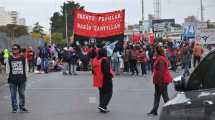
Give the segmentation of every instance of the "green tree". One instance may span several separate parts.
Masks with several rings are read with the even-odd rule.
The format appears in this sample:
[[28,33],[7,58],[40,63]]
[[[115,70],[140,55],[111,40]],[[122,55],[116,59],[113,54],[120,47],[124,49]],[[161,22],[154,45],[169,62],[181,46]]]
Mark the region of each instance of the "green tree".
[[59,12],[55,12],[51,18],[50,21],[51,21],[50,25],[51,23],[51,31],[52,33],[57,32],[64,34],[65,29],[64,28],[64,21],[63,14],[62,16]]
[[84,6],[82,6],[78,3],[73,2],[69,1],[65,3],[64,3],[62,7],[61,5],[61,13],[57,12],[54,13],[50,20],[51,21],[50,25],[51,23],[51,32],[53,33],[55,32],[62,33],[64,38],[66,38],[66,23],[65,25],[66,18],[66,14],[67,16],[67,23],[68,33],[68,37],[72,36],[73,34],[73,27],[74,17],[74,13],[75,9],[84,9]]
[[33,30],[34,33],[40,33],[42,36],[44,31],[43,28],[45,28],[38,23],[40,22],[36,22],[34,25]]
[[67,43],[65,41],[62,33],[61,33],[56,32],[52,34],[52,43],[59,44],[63,45],[63,44]]
[[[68,36],[72,36],[73,34],[74,20],[74,13],[76,9],[84,9],[84,6],[82,6],[78,3],[73,2],[75,1],[69,1],[66,3],[64,3],[63,7],[62,5],[62,10],[64,21],[66,21],[66,14],[67,16],[67,22],[68,20],[67,24],[68,26],[67,25],[68,31]],[[66,29],[66,26],[65,27]]]

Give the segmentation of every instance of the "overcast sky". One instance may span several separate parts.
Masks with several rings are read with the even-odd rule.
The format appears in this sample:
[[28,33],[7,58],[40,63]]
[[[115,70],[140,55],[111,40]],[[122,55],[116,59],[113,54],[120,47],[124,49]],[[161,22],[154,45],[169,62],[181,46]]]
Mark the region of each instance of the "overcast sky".
[[[6,10],[15,10],[19,12],[20,17],[22,17],[26,18],[27,25],[32,25],[38,21],[42,26],[48,27],[45,29],[48,29],[50,21],[49,20],[53,13],[60,10],[60,6],[67,0],[0,0],[0,6],[6,8]],[[125,9],[126,11],[126,24],[133,24],[138,23],[141,17],[141,0],[73,0],[77,2],[78,2],[82,5],[84,5],[86,10],[88,11],[97,12],[103,12],[121,9]],[[196,17],[200,18],[200,0],[161,0],[162,2],[162,12],[161,14],[162,18],[175,18],[177,23],[182,23],[185,17],[191,15],[198,16]],[[204,1],[205,9],[205,19],[210,19],[215,22],[215,16],[214,12],[215,10],[215,0],[202,0]],[[153,0],[144,0],[145,6],[145,16],[146,18],[149,13],[153,14]]]

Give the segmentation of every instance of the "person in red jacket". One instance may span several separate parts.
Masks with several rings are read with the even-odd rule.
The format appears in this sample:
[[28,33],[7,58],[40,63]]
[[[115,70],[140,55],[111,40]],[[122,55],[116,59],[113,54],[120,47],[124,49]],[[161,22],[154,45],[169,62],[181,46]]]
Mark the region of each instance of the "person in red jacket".
[[168,84],[171,83],[173,78],[172,77],[168,68],[169,64],[169,62],[165,55],[164,56],[164,51],[161,47],[157,47],[156,50],[157,56],[154,63],[153,70],[153,83],[155,87],[154,101],[154,105],[152,109],[148,114],[149,115],[157,115],[157,112],[159,105],[161,94],[165,103],[169,100],[168,91]]
[[99,50],[97,57],[94,58],[92,63],[93,69],[92,68],[93,76],[93,86],[99,89],[99,94],[100,96],[99,101],[99,105],[98,109],[99,109],[101,113],[106,113],[110,112],[107,108],[107,106],[109,103],[112,97],[113,89],[112,79],[113,77],[113,73],[111,68],[109,59],[107,57],[107,50],[103,48]]
[[142,75],[146,75],[147,73],[146,67],[147,61],[147,59],[145,49],[141,49],[138,54],[138,62],[141,66]]

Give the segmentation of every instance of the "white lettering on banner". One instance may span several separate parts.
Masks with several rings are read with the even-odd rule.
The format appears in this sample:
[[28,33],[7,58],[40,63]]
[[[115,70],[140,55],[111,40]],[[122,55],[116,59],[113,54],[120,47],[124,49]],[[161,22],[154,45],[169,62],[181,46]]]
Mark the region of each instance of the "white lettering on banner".
[[121,18],[121,14],[119,14],[108,16],[100,16],[96,17],[98,16],[89,15],[81,13],[80,13],[78,14],[77,15],[78,19],[86,20],[90,21],[94,21],[97,19],[99,20],[97,21],[104,22],[116,20]]
[[108,31],[115,30],[120,28],[120,24],[114,24],[116,25],[106,26],[95,26],[93,27],[94,31]]
[[87,30],[92,30],[92,26],[91,26],[87,24],[83,24],[77,23],[77,27],[80,29]]
[[121,14],[115,14],[117,15],[105,16],[106,17],[100,16],[98,17],[98,21],[104,22],[116,20],[121,18]]
[[87,20],[91,21],[95,21],[96,20],[96,16],[86,15],[88,14],[82,14],[80,13],[77,15],[79,19]]
[[24,74],[23,71],[23,65],[22,61],[12,61],[11,64],[12,70],[12,74],[16,75],[19,74]]
[[108,26],[92,26],[88,24],[83,24],[77,23],[77,27],[80,29],[84,30],[88,30],[101,31],[107,31],[116,30],[120,28],[121,27],[120,24],[116,24]]

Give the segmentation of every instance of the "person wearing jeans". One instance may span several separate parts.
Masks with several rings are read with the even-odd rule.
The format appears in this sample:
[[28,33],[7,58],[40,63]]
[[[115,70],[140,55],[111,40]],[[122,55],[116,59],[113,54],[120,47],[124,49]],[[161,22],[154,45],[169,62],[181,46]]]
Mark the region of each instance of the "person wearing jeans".
[[42,58],[42,64],[41,62],[42,66],[42,70],[43,69],[45,73],[48,73],[48,58]]
[[14,111],[18,109],[17,100],[17,91],[18,89],[19,97],[19,108],[24,108],[25,106],[25,92],[26,84],[25,82],[21,84],[9,84],[10,91],[11,93],[11,97],[12,107]]
[[16,113],[18,109],[17,98],[17,92],[18,90],[19,98],[19,108],[21,112],[28,112],[28,111],[25,107],[25,91],[27,78],[28,72],[28,67],[27,60],[22,56],[20,54],[21,49],[19,45],[15,44],[14,43],[12,50],[12,56],[10,56],[7,63],[6,64],[6,73],[9,74],[8,80],[9,88],[10,88],[11,100],[12,112],[15,113]]

